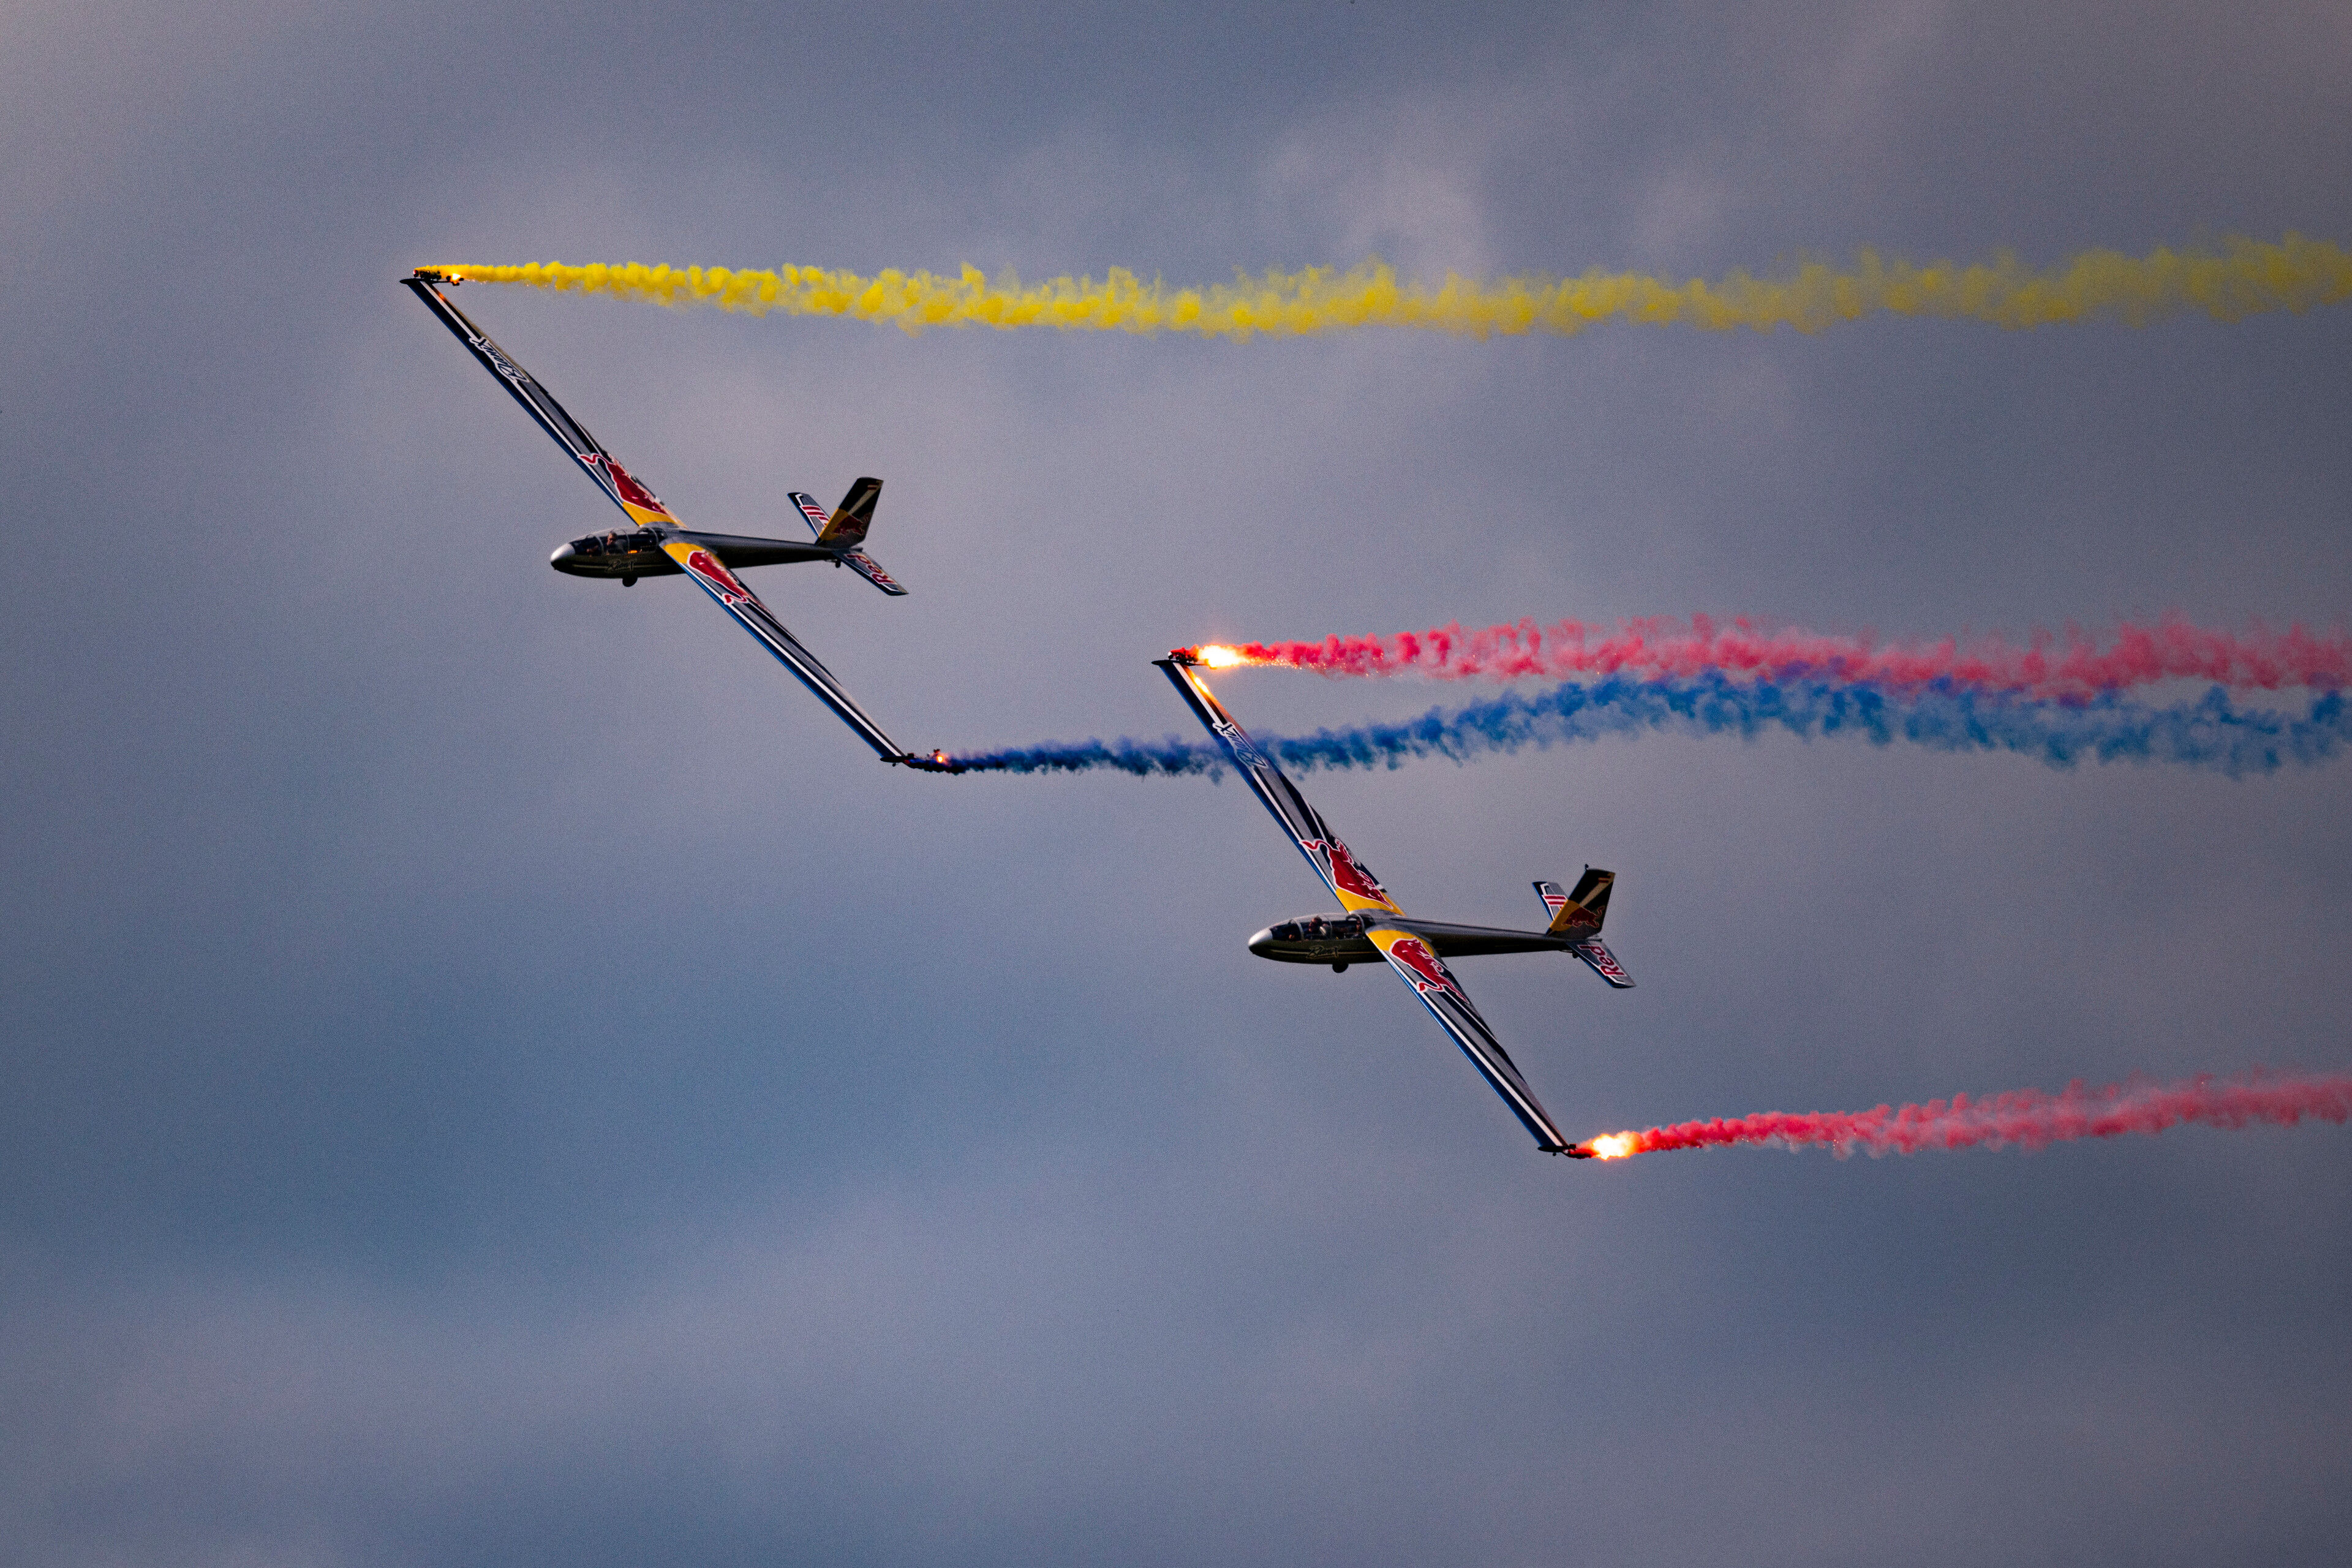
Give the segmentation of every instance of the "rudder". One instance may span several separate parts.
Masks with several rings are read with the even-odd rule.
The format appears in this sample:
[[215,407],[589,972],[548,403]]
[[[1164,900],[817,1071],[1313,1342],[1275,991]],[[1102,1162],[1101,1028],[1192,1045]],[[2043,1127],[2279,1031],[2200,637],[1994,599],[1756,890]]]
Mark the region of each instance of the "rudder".
[[1553,918],[1548,930],[1550,935],[1582,938],[1597,935],[1601,929],[1615,873],[1588,867],[1572,892],[1563,893],[1557,883],[1540,880],[1533,885]]
[[882,486],[880,479],[862,476],[855,481],[841,503],[819,532],[816,542],[824,547],[853,550],[863,543],[872,525],[873,516]]

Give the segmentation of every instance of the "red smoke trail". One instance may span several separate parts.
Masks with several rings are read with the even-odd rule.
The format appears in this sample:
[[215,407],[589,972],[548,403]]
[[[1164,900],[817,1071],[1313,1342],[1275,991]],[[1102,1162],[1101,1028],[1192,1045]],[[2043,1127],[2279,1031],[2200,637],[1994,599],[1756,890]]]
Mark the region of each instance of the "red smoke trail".
[[2071,626],[2062,636],[2036,629],[2021,647],[1994,635],[1966,644],[1951,637],[1934,644],[1878,646],[1873,639],[1824,636],[1792,627],[1766,632],[1743,617],[1726,627],[1701,615],[1685,626],[1662,618],[1623,622],[1613,631],[1569,620],[1543,628],[1531,618],[1469,632],[1458,625],[1389,636],[1330,637],[1318,642],[1252,643],[1199,650],[1216,663],[1277,665],[1333,676],[1381,676],[1413,673],[1446,679],[1629,675],[1682,679],[1714,672],[1780,680],[1868,681],[1899,689],[1936,683],[2042,696],[2081,696],[2170,679],[2193,679],[2235,689],[2338,688],[2352,684],[2352,636],[2312,634],[2299,626],[2279,634],[2258,626],[2245,635],[2202,628],[2171,617],[2150,626],[2126,623],[2102,641]]
[[1843,1157],[1858,1151],[1876,1155],[2019,1144],[2035,1150],[2054,1142],[2136,1132],[2152,1135],[2189,1122],[2237,1130],[2258,1123],[2290,1127],[2310,1117],[2341,1125],[2352,1117],[2352,1073],[2309,1077],[2256,1069],[2240,1081],[2222,1081],[2209,1073],[2181,1083],[2158,1084],[2140,1079],[2094,1089],[2077,1079],[2055,1096],[2028,1088],[1971,1101],[1967,1096],[1860,1112],[1767,1113],[1605,1135],[1579,1145],[1573,1152],[1606,1159],[1643,1152],[1740,1144],[1827,1145]]

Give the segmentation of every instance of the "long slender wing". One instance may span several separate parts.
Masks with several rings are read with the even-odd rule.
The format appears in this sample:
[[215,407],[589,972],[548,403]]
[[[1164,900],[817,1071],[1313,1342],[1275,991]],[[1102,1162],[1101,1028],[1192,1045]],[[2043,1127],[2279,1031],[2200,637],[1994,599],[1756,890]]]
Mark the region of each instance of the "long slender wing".
[[434,284],[435,277],[422,271],[402,280],[467,348],[552,438],[583,468],[604,492],[638,526],[677,525],[677,521],[646,486],[628,474],[535,379],[459,310]]
[[724,609],[886,761],[903,763],[909,758],[850,697],[828,669],[787,630],[712,552],[685,539],[665,539],[662,549]]
[[1547,1153],[1570,1152],[1570,1146],[1549,1117],[1507,1053],[1444,963],[1421,937],[1406,930],[1376,928],[1367,933],[1391,967],[1402,977]]
[[1223,708],[1189,663],[1173,658],[1156,661],[1343,906],[1372,916],[1367,936],[1547,1153],[1573,1152],[1454,975],[1427,942],[1403,926],[1381,923],[1380,915],[1403,916],[1388,893],[1329,828],[1291,782]]
[[1197,716],[1222,744],[1243,776],[1345,909],[1402,914],[1376,879],[1337,837],[1295,786],[1225,711],[1189,663],[1171,658],[1155,661],[1164,670]]
[[401,281],[415,292],[635,524],[657,531],[664,552],[886,761],[907,763],[910,759],[853,700],[828,669],[779,622],[705,543],[683,534],[679,522],[646,486],[628,474],[535,379],[474,324],[435,285],[435,276],[423,271]]

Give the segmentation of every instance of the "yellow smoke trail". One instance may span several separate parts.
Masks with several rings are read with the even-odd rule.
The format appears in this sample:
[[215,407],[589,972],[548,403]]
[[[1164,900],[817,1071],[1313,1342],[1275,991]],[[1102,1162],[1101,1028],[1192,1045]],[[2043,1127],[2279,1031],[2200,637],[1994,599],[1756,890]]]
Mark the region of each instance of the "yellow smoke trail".
[[2195,310],[2224,321],[2282,309],[2299,312],[2352,299],[2352,257],[2335,244],[2290,234],[2275,243],[2232,237],[2217,251],[2157,249],[2142,258],[2095,249],[2039,272],[2006,254],[1990,263],[1916,265],[1864,252],[1851,271],[1810,262],[1787,279],[1758,279],[1738,270],[1715,282],[1589,271],[1576,279],[1533,276],[1482,281],[1448,275],[1441,285],[1401,280],[1390,266],[1373,259],[1345,272],[1318,267],[1202,288],[1174,288],[1113,268],[1100,283],[1087,276],[1025,285],[1011,274],[993,281],[968,264],[957,277],[887,269],[870,278],[846,270],[788,266],[773,270],[555,263],[423,268],[451,279],[518,284],[680,307],[702,303],[738,312],[845,317],[896,324],[911,333],[934,326],[1184,332],[1244,339],[1255,334],[1291,336],[1372,326],[1431,330],[1480,337],[1537,331],[1570,336],[1605,321],[1810,331],[1876,313],[1971,320],[2017,329],[2108,316],[2133,324]]

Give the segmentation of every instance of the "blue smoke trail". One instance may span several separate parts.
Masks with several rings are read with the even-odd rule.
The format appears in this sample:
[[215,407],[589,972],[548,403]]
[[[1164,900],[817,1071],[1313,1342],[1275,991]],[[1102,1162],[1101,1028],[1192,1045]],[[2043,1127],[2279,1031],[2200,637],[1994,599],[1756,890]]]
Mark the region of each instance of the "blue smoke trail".
[[[2107,695],[2086,700],[2026,698],[1941,686],[1895,692],[1868,683],[1740,681],[1714,675],[1663,681],[1610,678],[1590,685],[1570,682],[1532,696],[1509,694],[1454,710],[1434,708],[1418,719],[1257,740],[1286,767],[1301,770],[1400,767],[1405,761],[1438,755],[1459,763],[1483,754],[1653,732],[1754,738],[1776,728],[1801,737],[1853,737],[1883,746],[1897,740],[1950,752],[2011,752],[2063,770],[2084,761],[2162,763],[2240,776],[2326,762],[2352,741],[2352,716],[2340,691],[2315,697],[2307,716],[2236,708],[2218,685],[2199,700],[2158,708]],[[1139,776],[1220,775],[1229,762],[1213,742],[1190,742],[1172,737],[1155,743],[1127,739],[1046,744],[955,758],[965,769],[1024,773],[1117,770]]]

